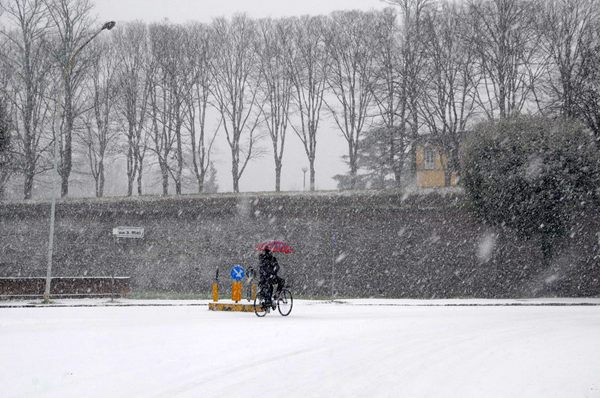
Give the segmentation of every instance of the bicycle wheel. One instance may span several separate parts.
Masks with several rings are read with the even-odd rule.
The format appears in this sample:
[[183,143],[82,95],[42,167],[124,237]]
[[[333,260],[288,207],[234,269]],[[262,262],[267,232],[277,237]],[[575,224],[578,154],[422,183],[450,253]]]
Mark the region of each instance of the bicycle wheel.
[[255,297],[254,304],[254,311],[256,315],[260,317],[264,317],[267,313],[268,312],[266,306],[263,305],[264,301],[260,299],[261,294],[257,294]]
[[293,305],[293,299],[292,295],[290,291],[286,289],[284,289],[280,294],[280,295],[277,302],[277,306],[279,311],[282,316],[286,316],[289,315],[292,309]]

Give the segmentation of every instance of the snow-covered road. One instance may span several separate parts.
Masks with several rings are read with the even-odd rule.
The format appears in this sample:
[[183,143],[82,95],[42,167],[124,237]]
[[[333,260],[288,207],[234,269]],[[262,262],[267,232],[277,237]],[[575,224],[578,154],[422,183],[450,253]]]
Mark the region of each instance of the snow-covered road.
[[357,301],[344,304],[298,301],[288,318],[273,313],[261,319],[250,313],[209,312],[207,306],[0,308],[0,397],[213,397],[274,396],[297,397],[542,397],[547,398],[600,397],[600,306],[448,306],[390,305],[398,302],[379,300],[376,304]]

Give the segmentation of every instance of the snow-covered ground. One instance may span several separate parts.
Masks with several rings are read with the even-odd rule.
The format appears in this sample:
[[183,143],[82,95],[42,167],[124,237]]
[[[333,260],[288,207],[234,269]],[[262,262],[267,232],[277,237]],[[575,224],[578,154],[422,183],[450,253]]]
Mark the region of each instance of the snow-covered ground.
[[425,301],[403,300],[352,300],[336,302],[297,301],[289,318],[274,312],[261,319],[251,313],[213,312],[207,310],[206,302],[159,302],[133,302],[121,299],[116,307],[103,300],[59,301],[58,306],[46,308],[6,308],[27,303],[0,302],[0,396],[5,397],[312,397],[540,397],[547,398],[600,397],[600,299],[567,300],[451,300]]

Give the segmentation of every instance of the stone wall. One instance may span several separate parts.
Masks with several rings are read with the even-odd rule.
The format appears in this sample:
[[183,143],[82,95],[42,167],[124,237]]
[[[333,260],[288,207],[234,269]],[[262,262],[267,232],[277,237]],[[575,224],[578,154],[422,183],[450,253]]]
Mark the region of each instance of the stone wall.
[[[53,275],[62,277],[110,275],[113,270],[117,276],[130,276],[133,291],[208,292],[218,266],[224,284],[229,282],[229,272],[233,265],[257,266],[256,244],[267,239],[283,239],[296,247],[296,253],[278,255],[284,277],[293,284],[295,294],[313,297],[331,297],[332,284],[337,297],[391,297],[404,298],[589,296],[600,295],[600,261],[597,234],[600,229],[600,217],[593,212],[583,215],[566,237],[555,243],[556,254],[551,265],[543,267],[539,243],[534,239],[524,240],[511,231],[495,229],[480,225],[460,195],[355,192],[351,193],[258,194],[94,199],[59,201],[57,205]],[[50,204],[46,202],[13,202],[0,204],[0,277],[46,275]],[[144,239],[114,238],[111,230],[118,226],[144,227]]]

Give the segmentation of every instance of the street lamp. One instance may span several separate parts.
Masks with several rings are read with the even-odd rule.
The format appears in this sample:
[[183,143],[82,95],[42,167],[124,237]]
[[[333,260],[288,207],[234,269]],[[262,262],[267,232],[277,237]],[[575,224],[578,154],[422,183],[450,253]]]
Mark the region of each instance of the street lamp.
[[115,20],[107,22],[82,45],[80,46],[70,58],[67,63],[61,79],[56,101],[54,124],[54,155],[52,181],[52,199],[51,206],[50,229],[48,247],[47,271],[44,298],[45,303],[50,300],[50,294],[51,278],[53,255],[53,249],[55,222],[56,196],[56,182],[58,174],[58,137],[60,125],[61,111],[61,102],[66,78],[69,74],[72,63],[81,50],[104,30],[111,30],[116,24]]
[[306,188],[305,179],[306,173],[308,170],[308,168],[307,167],[303,167],[302,170],[304,174],[303,175],[303,189],[305,192]]

